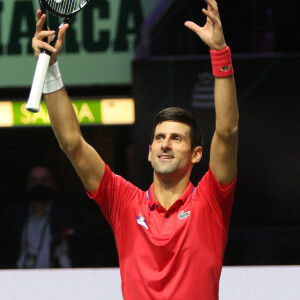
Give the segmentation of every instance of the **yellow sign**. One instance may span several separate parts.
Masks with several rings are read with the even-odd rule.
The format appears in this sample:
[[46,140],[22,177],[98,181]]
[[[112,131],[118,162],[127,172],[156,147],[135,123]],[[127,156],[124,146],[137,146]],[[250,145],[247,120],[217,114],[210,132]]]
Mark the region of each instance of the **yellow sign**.
[[[98,124],[109,125],[134,124],[135,118],[134,100],[130,98],[124,99],[112,99],[90,100],[80,100],[72,101],[73,106],[79,122],[81,124],[87,125]],[[26,102],[16,102],[4,101],[0,103],[0,127],[23,126],[49,126],[50,122],[46,106],[44,102],[41,103],[39,113],[33,113],[26,110]]]

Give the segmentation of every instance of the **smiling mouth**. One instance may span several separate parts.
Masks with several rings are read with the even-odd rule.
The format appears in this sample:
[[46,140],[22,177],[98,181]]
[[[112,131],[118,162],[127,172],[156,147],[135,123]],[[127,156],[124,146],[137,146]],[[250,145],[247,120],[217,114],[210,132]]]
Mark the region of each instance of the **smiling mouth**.
[[170,160],[174,158],[174,156],[168,155],[159,155],[158,158],[162,160]]

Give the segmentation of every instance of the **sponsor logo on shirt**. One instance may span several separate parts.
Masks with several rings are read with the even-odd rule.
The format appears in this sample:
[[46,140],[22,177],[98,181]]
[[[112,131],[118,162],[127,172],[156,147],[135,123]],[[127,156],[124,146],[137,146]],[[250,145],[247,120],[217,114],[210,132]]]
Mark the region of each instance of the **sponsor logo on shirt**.
[[180,219],[184,219],[190,216],[190,211],[184,212],[185,211],[181,211],[178,215],[179,220]]
[[142,226],[144,226],[148,231],[149,228],[144,218],[144,217],[139,215],[137,218],[137,223]]

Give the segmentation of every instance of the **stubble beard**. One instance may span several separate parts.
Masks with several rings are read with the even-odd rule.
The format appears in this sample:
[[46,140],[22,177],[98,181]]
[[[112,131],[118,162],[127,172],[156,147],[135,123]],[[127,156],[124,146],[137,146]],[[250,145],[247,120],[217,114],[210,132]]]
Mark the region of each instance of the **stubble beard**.
[[166,175],[172,174],[175,170],[176,171],[178,166],[176,162],[171,162],[161,163],[154,161],[152,164],[152,166],[154,170],[157,174]]

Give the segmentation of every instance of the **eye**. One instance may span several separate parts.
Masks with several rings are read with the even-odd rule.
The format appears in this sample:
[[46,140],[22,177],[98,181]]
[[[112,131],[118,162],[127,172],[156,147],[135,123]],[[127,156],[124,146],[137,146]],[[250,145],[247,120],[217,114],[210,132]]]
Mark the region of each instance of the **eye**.
[[164,138],[164,136],[162,135],[157,135],[155,138],[156,141],[162,141]]
[[173,139],[174,141],[181,142],[182,140],[183,139],[179,136],[174,136]]

